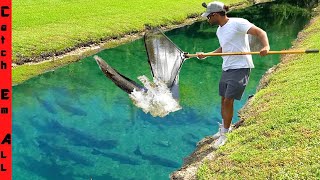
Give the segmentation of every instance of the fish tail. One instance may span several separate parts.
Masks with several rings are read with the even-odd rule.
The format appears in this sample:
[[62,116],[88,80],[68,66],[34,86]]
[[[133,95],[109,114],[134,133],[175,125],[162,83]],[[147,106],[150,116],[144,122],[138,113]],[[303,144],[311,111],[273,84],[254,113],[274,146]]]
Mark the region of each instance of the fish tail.
[[138,145],[135,151],[134,150],[134,154],[138,155],[142,155],[142,153],[141,153],[139,145]]
[[102,154],[101,153],[101,152],[94,148],[91,153],[94,155]]

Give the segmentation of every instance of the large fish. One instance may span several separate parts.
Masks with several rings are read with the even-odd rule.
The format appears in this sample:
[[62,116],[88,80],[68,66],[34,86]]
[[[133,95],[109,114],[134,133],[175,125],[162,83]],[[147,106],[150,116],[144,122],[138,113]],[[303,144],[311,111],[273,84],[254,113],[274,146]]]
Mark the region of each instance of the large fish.
[[44,139],[39,137],[36,141],[39,149],[47,156],[50,157],[55,156],[64,161],[72,161],[76,163],[77,164],[81,164],[85,166],[92,166],[93,164],[92,162],[85,157],[74,152],[64,147],[60,147],[55,145],[49,144],[47,139]]
[[[97,56],[94,56],[94,58],[98,65],[101,70],[105,75],[107,77],[114,82],[114,84],[129,94],[133,92],[134,89],[138,91],[142,91],[146,92],[148,89],[145,87],[140,85],[134,81],[123,75],[114,69],[101,58]],[[170,90],[174,99],[179,99],[179,91],[178,80],[179,82],[178,75],[172,85],[168,86],[168,87]]]
[[[29,172],[37,176],[41,179],[51,180],[64,179],[70,179],[81,178],[85,179],[85,177],[79,177],[79,175],[73,174],[72,171],[72,167],[65,165],[64,165],[60,163],[58,165],[57,160],[56,160],[52,158],[48,158],[45,160],[38,160],[33,157],[27,155],[23,155],[25,156],[22,156],[22,161],[17,161],[17,166],[18,166],[26,172],[30,171]],[[25,178],[22,179],[35,179],[28,176],[24,175]],[[22,178],[22,175],[17,174],[13,176],[16,176]],[[65,170],[68,169],[68,171]]]
[[110,152],[103,152],[97,149],[93,149],[91,153],[94,155],[99,155],[109,158],[122,164],[137,165],[141,164],[141,162],[137,159],[135,159],[129,156],[116,153]]
[[77,107],[73,106],[66,102],[58,101],[56,101],[57,105],[63,109],[64,110],[68,112],[72,115],[79,116],[87,116],[87,113],[81,109]]
[[96,61],[98,65],[101,70],[105,75],[107,77],[111,80],[120,88],[129,94],[135,89],[138,90],[145,90],[143,86],[140,85],[134,81],[124,76],[118,72],[114,69],[98,56],[94,56],[94,58]]
[[46,121],[40,121],[35,120],[35,118],[28,119],[36,129],[41,132],[46,134],[50,133],[51,134],[55,134],[64,135],[66,139],[68,139],[71,144],[77,146],[81,146],[91,148],[107,149],[111,149],[115,148],[118,144],[119,143],[115,140],[111,139],[98,139],[96,138],[92,135],[87,132],[84,132],[80,130],[75,128],[62,125],[60,122],[54,119],[50,119]]
[[164,158],[161,157],[156,155],[149,155],[141,152],[139,145],[134,152],[135,155],[139,156],[143,159],[148,161],[152,164],[157,165],[159,165],[172,168],[179,168],[181,165],[178,163],[174,161]]
[[42,105],[42,106],[45,110],[53,114],[56,114],[57,112],[56,108],[49,102],[42,99],[37,95],[36,96],[37,101]]

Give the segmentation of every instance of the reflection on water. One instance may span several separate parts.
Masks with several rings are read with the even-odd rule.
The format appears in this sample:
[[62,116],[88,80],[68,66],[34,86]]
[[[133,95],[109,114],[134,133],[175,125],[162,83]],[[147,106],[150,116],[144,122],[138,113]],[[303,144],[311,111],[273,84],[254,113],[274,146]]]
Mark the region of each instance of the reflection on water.
[[[118,88],[102,74],[92,56],[75,63],[42,75],[13,88],[13,179],[96,179],[168,179],[168,175],[182,164],[182,160],[194,150],[197,141],[206,136],[212,134],[217,130],[220,119],[220,98],[218,94],[218,82],[220,77],[222,61],[220,57],[211,57],[202,62],[192,59],[187,60],[182,67],[180,75],[180,104],[184,108],[163,118],[155,118],[134,106],[126,93]],[[139,76],[146,75],[151,78],[150,70],[143,42],[139,40],[116,48],[103,51],[97,54],[107,60],[109,64],[123,74],[134,80]],[[191,53],[212,51],[218,47],[218,42],[214,34],[215,29],[208,26],[206,22],[199,22],[189,26],[167,32],[168,37],[183,50]],[[263,27],[268,32],[272,49],[278,50],[290,47],[290,43],[296,36],[298,31],[303,27],[304,23],[295,21],[289,24],[285,23],[281,27],[285,32],[280,30],[278,26],[269,26]],[[254,92],[259,80],[265,71],[279,61],[279,56],[269,56],[262,58],[254,55],[254,62],[256,67],[252,72],[249,84],[242,101],[236,103],[236,112],[245,102],[247,97]]]

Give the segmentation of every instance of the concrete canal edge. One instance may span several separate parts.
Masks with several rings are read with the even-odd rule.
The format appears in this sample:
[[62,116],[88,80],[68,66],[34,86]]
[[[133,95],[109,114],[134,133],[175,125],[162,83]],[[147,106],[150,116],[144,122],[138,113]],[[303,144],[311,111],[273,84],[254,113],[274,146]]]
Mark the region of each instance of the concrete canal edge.
[[[197,178],[196,174],[200,166],[204,163],[212,160],[217,156],[216,151],[209,146],[214,140],[209,135],[196,144],[197,146],[194,152],[193,152],[187,157],[184,160],[183,166],[179,169],[170,174],[170,180],[196,180]],[[257,88],[257,92],[262,89],[268,86],[269,76],[275,72],[279,68],[281,64],[286,64],[288,59],[293,55],[286,55],[281,57],[280,63],[276,65],[271,68],[265,73],[261,79]],[[243,107],[239,110],[238,115],[240,120],[235,124],[233,126],[233,131],[236,130],[243,125],[248,117],[244,116],[245,112],[250,110],[250,105],[254,100],[254,98],[250,98]],[[298,46],[301,41],[306,38],[309,34],[303,32],[303,30],[312,25],[316,20],[320,18],[320,8],[318,7],[316,11],[316,15],[312,18],[306,27],[299,33],[297,38],[293,44],[293,47]]]

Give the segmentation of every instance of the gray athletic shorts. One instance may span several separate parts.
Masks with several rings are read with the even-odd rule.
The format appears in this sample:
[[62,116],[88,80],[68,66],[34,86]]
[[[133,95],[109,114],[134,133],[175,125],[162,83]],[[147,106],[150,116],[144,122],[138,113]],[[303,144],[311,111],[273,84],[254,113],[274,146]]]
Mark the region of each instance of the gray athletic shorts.
[[223,71],[222,74],[219,85],[219,95],[223,97],[230,98],[238,100],[240,100],[247,84],[248,84],[251,68],[243,68],[241,69],[230,69],[226,71]]

